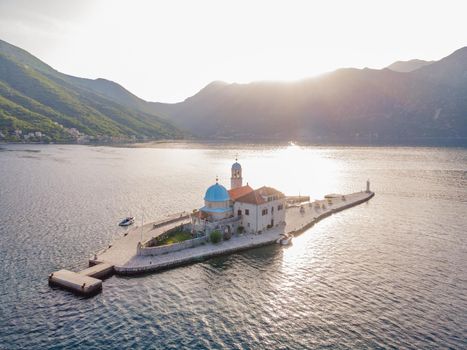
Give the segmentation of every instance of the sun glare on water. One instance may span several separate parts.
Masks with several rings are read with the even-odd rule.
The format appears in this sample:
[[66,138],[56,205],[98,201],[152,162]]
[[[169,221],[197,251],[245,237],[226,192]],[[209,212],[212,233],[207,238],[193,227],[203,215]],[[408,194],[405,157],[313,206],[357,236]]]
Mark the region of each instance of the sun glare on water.
[[331,157],[328,150],[317,148],[313,148],[300,146],[294,143],[290,143],[287,147],[273,149],[273,150],[252,151],[248,152],[242,156],[241,161],[244,171],[244,179],[250,183],[253,187],[258,187],[264,185],[271,186],[279,189],[287,195],[309,195],[313,198],[321,198],[323,195],[335,190],[339,173],[345,165],[341,162]]

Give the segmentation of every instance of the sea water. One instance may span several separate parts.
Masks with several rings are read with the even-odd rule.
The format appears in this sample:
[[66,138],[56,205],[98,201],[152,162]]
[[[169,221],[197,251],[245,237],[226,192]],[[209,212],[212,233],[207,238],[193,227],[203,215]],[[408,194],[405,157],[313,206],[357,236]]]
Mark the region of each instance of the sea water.
[[[278,145],[163,144],[128,148],[123,147],[44,145],[2,145],[0,151],[0,349],[123,349],[197,349],[412,348],[466,348],[467,338],[467,150],[451,148],[326,147]],[[368,202],[325,219],[294,240],[291,247],[270,246],[140,277],[111,277],[104,282],[103,293],[91,298],[83,298],[47,285],[47,274],[62,268],[77,271],[87,266],[87,259],[125,231],[116,224],[127,215],[135,216],[137,222],[161,219],[169,214],[201,207],[205,189],[219,177],[219,182],[229,188],[231,166],[237,154],[243,169],[243,181],[256,188],[265,185],[274,187],[289,195],[307,195],[321,199],[326,193],[350,193],[364,189],[368,178],[376,196]]]

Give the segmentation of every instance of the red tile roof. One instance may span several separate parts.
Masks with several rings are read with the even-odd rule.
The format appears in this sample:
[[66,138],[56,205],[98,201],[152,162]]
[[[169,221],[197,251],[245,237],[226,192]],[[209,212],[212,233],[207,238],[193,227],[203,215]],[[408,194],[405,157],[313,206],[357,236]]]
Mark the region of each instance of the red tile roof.
[[258,191],[259,190],[254,190],[236,199],[237,203],[238,202],[253,204],[258,205],[266,203],[266,202],[262,197]]
[[244,186],[229,190],[229,195],[232,201],[233,200],[234,201],[243,196],[253,191],[253,189],[247,184],[248,185]]
[[263,196],[277,196],[278,198],[282,198],[286,196],[281,192],[271,187],[264,186],[256,190],[257,191]]

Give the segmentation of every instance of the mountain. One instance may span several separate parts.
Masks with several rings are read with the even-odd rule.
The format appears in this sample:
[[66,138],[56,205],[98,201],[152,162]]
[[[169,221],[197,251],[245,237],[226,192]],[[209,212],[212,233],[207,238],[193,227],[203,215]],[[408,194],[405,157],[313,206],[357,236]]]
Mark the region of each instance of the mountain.
[[393,71],[400,72],[411,72],[425,66],[432,64],[435,61],[427,61],[416,59],[411,59],[413,60],[405,61],[397,61],[388,66],[387,68]]
[[115,141],[124,141],[140,139],[171,139],[183,137],[183,133],[166,120],[160,118],[154,113],[149,113],[139,106],[146,106],[146,102],[133,95],[116,83],[102,79],[92,80],[75,77],[60,73],[27,52],[0,39],[0,140],[15,141],[23,140],[34,141],[59,141],[70,142],[78,140]]
[[342,69],[314,78],[291,82],[257,82],[246,84],[229,84],[221,82],[213,82],[196,94],[182,102],[173,104],[151,103],[154,112],[167,116],[177,125],[204,139],[216,139],[270,141],[298,140],[321,143],[400,144],[467,144],[467,53],[467,46],[441,60],[408,72],[399,72],[388,69]]
[[23,50],[0,40],[0,140],[19,140],[28,135],[29,140],[62,141],[89,140],[170,139],[191,135],[207,140],[221,140],[267,142],[294,140],[321,143],[467,145],[467,46],[436,62],[416,60],[397,62],[385,69],[341,69],[316,77],[293,82],[264,81],[247,84],[230,84],[219,81],[212,82],[196,94],[179,103],[170,104],[144,101],[116,83],[105,79],[87,79],[70,76],[59,72]]

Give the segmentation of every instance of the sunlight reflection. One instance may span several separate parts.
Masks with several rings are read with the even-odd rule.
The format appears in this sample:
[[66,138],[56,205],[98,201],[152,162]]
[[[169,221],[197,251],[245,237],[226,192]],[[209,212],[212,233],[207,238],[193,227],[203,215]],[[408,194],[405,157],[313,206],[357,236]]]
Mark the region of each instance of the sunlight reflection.
[[296,195],[300,194],[309,195],[313,198],[321,198],[328,193],[338,191],[337,185],[340,173],[345,170],[345,164],[340,160],[333,158],[328,150],[317,148],[303,147],[293,144],[289,146],[267,150],[256,151],[252,150],[242,150],[240,160],[244,170],[244,178],[254,187],[259,187],[263,185],[273,186],[288,195]]
[[318,248],[314,243],[315,238],[312,234],[311,230],[308,231],[299,236],[295,237],[291,246],[281,247],[281,255],[282,253],[280,269],[282,277],[274,286],[280,296],[285,293],[293,293],[297,283],[311,283],[315,275],[309,274],[310,266],[315,264]]

